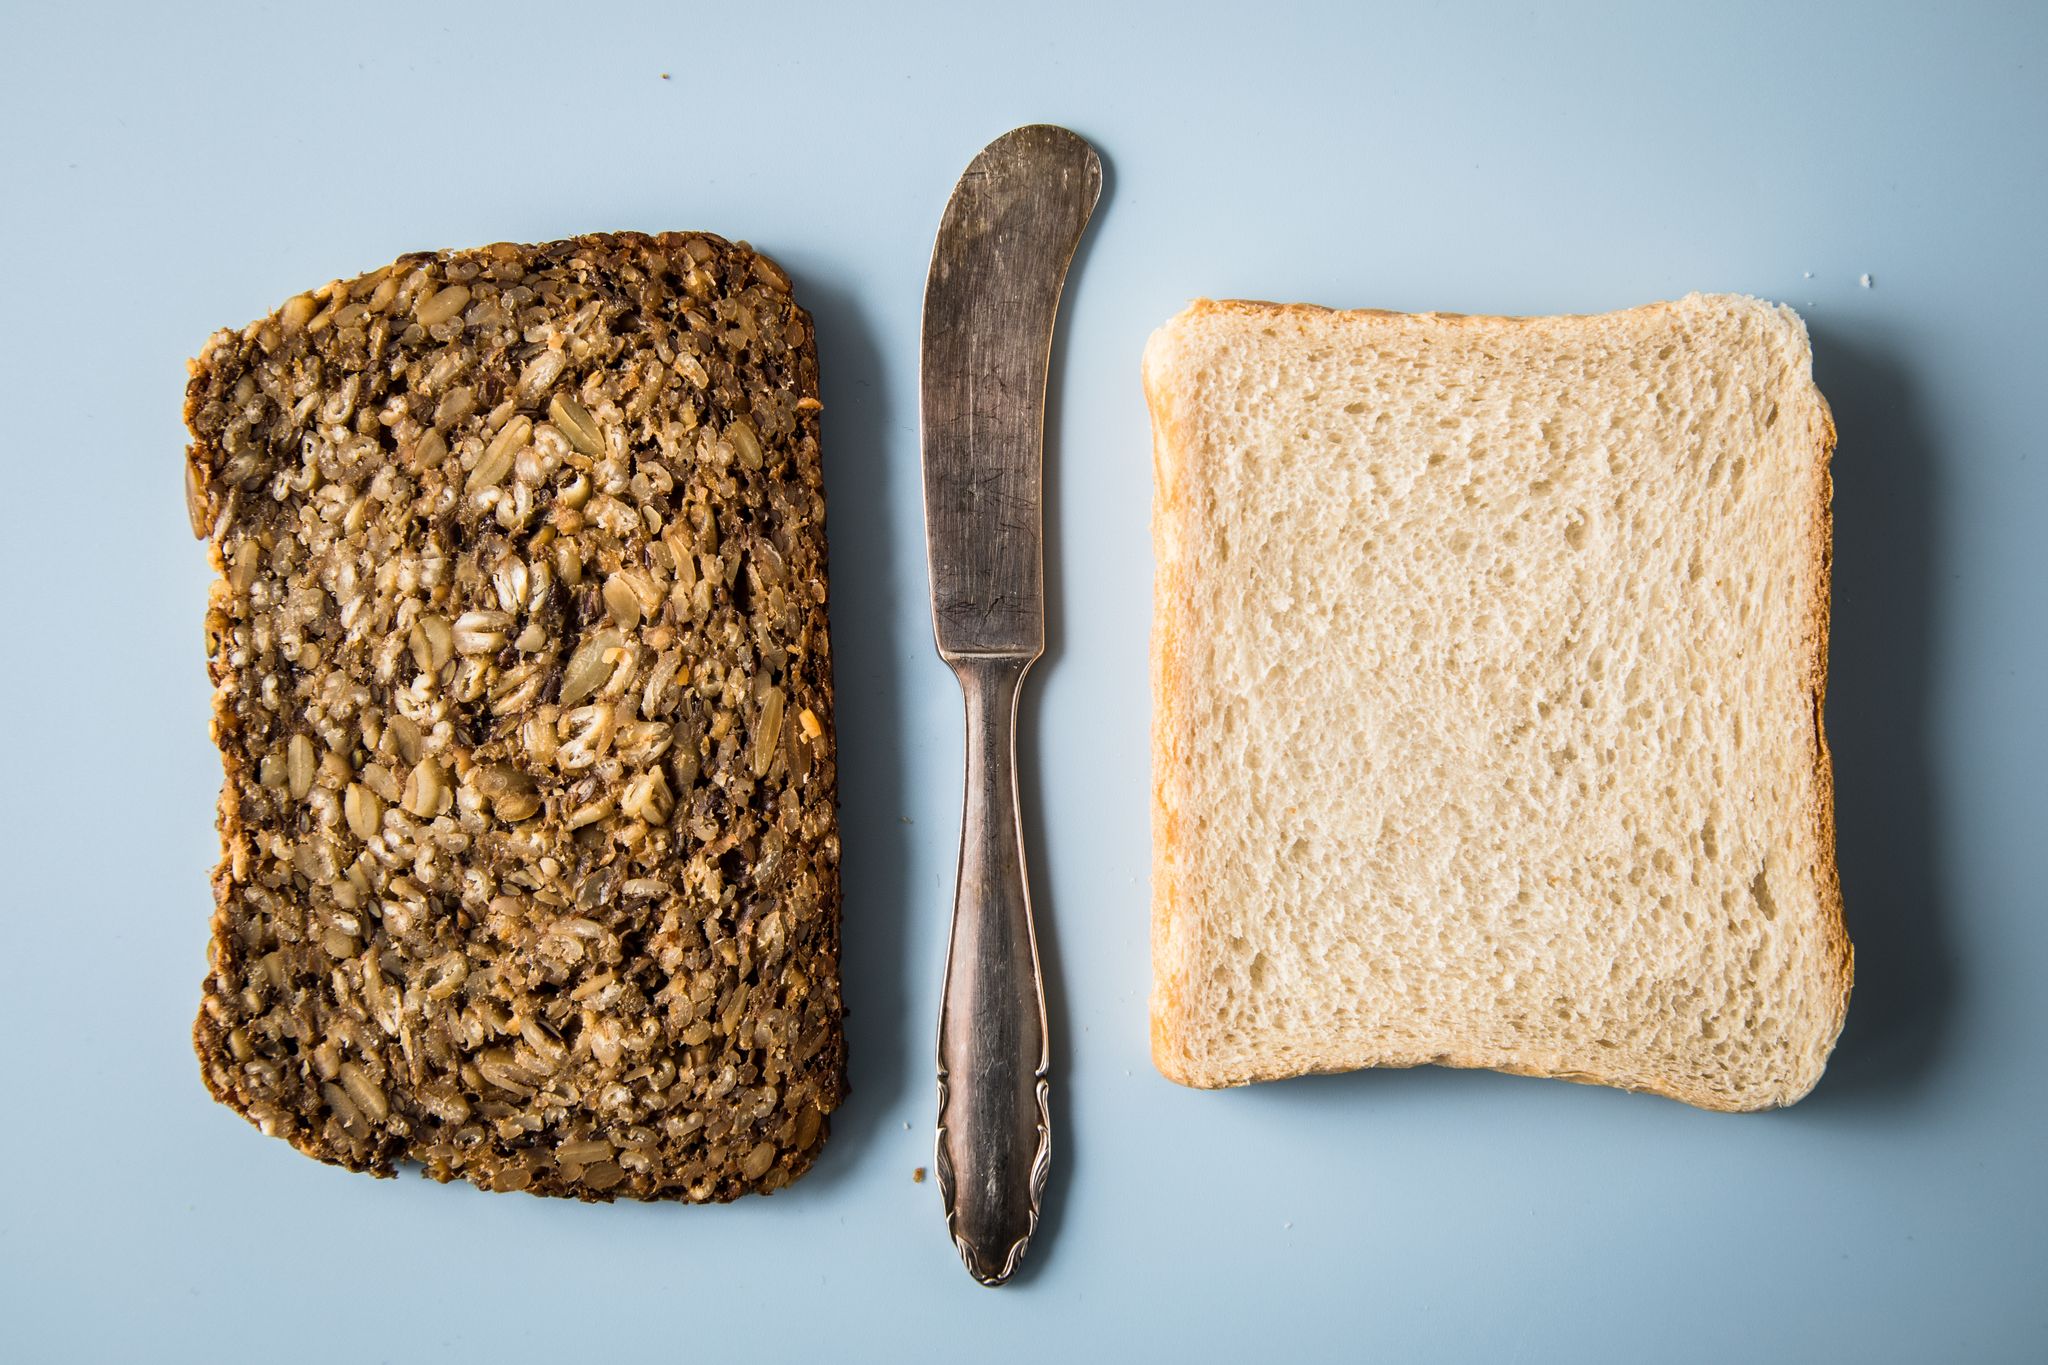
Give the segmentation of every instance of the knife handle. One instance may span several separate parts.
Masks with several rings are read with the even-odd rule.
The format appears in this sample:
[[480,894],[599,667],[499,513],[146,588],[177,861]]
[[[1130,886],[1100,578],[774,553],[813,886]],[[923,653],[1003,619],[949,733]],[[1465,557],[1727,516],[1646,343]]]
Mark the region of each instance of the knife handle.
[[950,660],[963,690],[966,713],[966,786],[959,871],[938,1041],[938,1122],[935,1169],[950,1232],[969,1272],[984,1285],[999,1286],[1012,1275],[1036,1226],[1050,1163],[1047,1024],[1023,852],[1015,751],[1018,698],[1030,657],[961,655]]

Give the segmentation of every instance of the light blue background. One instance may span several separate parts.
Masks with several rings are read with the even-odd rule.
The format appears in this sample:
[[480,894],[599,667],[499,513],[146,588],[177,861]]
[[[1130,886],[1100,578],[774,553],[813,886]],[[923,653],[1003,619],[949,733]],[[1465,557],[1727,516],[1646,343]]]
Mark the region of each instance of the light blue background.
[[[0,985],[6,1119],[0,1125],[0,1352],[14,1359],[799,1358],[1150,1359],[2041,1359],[2048,1346],[2044,657],[2048,459],[2043,436],[2048,10],[2036,5],[1462,6],[861,7],[520,5],[100,6],[9,3],[0,30],[0,350],[10,514],[5,544],[8,881]],[[410,249],[621,228],[705,227],[759,243],[789,266],[820,324],[845,806],[846,964],[855,1092],[815,1173],[789,1192],[727,1208],[586,1207],[322,1169],[207,1100],[185,1040],[203,966],[215,785],[199,624],[207,573],[180,502],[182,364],[210,331]],[[1840,427],[1836,640],[1828,725],[1838,750],[1842,866],[1860,973],[1846,1035],[1818,1092],[1784,1114],[1730,1118],[1597,1088],[1423,1069],[1192,1094],[1160,1080],[1146,1056],[1148,439],[1136,367],[1146,333],[1198,293],[1455,311],[1598,311],[1697,290],[1748,290],[1801,308]],[[931,1049],[959,799],[958,694],[929,646],[915,432],[917,319],[933,231],[949,185],[984,141],[1033,120],[1065,121],[1101,147],[1110,185],[1070,287],[1051,401],[1053,645],[1027,701],[1032,836],[1055,1027],[1057,1158],[1048,1219],[1018,1285],[996,1294],[970,1284],[944,1238],[929,1163]]]

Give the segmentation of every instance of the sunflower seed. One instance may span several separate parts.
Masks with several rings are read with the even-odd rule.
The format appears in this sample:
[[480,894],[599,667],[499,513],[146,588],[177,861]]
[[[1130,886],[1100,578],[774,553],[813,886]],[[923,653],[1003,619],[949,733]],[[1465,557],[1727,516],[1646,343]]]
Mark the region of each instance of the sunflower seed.
[[471,300],[470,290],[464,285],[456,284],[427,295],[416,302],[414,312],[415,319],[423,327],[431,328],[455,318]]
[[588,457],[597,458],[604,454],[603,434],[592,416],[577,400],[558,393],[551,399],[548,412],[551,422],[562,432],[575,450]]
[[303,733],[294,733],[289,740],[286,753],[287,784],[291,797],[302,801],[310,792],[315,774],[316,758],[311,738]]
[[473,490],[499,485],[511,470],[516,456],[532,435],[531,419],[520,416],[512,419],[491,440],[470,475],[467,487]]
[[383,814],[383,802],[376,793],[361,783],[352,783],[346,789],[344,797],[345,816],[350,829],[359,839],[368,840],[380,831]]

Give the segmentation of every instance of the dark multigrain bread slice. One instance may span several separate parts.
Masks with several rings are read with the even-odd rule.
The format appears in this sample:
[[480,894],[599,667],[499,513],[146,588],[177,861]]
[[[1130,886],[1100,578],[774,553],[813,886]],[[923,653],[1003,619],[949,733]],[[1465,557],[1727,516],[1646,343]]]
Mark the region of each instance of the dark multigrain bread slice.
[[433,1177],[554,1195],[720,1200],[780,1187],[810,1166],[846,1089],[838,972],[839,878],[816,364],[812,325],[772,261],[711,235],[613,235],[422,256],[299,296],[240,332],[218,332],[193,366],[187,404],[190,515],[218,570],[205,625],[223,766],[212,948],[195,1038],[207,1086],[262,1129],[327,1162],[386,1175],[407,1159]]

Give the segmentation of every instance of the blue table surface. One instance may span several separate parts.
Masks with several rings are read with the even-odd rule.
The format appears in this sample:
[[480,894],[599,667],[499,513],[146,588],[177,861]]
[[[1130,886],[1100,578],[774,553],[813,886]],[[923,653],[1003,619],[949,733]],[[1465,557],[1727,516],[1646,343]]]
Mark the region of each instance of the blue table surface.
[[[919,6],[16,4],[0,38],[0,374],[7,377],[6,824],[15,856],[0,974],[8,1117],[0,1126],[0,1314],[10,1359],[373,1361],[430,1358],[1007,1359],[1962,1360],[2048,1357],[2043,716],[2048,460],[2039,414],[2048,309],[2048,7],[2020,4]],[[719,1208],[578,1205],[349,1175],[311,1163],[208,1100],[185,1038],[203,966],[216,784],[199,624],[208,574],[179,495],[183,364],[210,331],[407,250],[623,228],[710,228],[774,252],[817,317],[824,376],[844,811],[846,980],[855,1091],[814,1174],[783,1194]],[[1195,1094],[1161,1080],[1147,1057],[1149,441],[1136,364],[1148,331],[1201,293],[1466,312],[1595,312],[1699,290],[1743,290],[1799,309],[1838,421],[1835,645],[1827,721],[1840,779],[1840,857],[1859,975],[1846,1033],[1819,1090],[1791,1111],[1733,1118],[1603,1089],[1426,1068]],[[994,1293],[968,1282],[943,1234],[930,1164],[931,1050],[960,797],[959,697],[930,645],[915,436],[917,322],[934,227],[957,172],[996,133],[1038,120],[1067,123],[1102,149],[1109,186],[1068,289],[1049,414],[1052,647],[1027,696],[1026,786],[1056,1042],[1057,1161],[1046,1224],[1017,1285]]]

